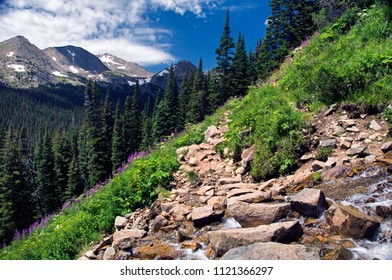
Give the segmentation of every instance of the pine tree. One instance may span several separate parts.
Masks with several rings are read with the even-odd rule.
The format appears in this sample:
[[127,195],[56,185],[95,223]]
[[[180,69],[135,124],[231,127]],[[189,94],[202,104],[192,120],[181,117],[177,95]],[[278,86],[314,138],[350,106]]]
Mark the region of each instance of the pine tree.
[[113,168],[113,170],[117,170],[121,165],[123,161],[123,144],[122,140],[123,128],[122,122],[121,107],[119,99],[116,106],[115,115],[113,129],[112,136],[111,157],[112,164]]
[[35,157],[35,163],[37,176],[36,179],[38,191],[39,209],[42,217],[45,213],[50,213],[57,210],[58,204],[58,195],[56,185],[56,175],[54,167],[54,160],[52,146],[52,140],[50,135],[48,131],[46,130],[43,137],[40,138],[36,146]]
[[179,96],[179,120],[178,118],[179,123],[178,127],[180,130],[184,128],[187,121],[187,118],[186,118],[189,106],[190,95],[191,95],[192,90],[192,86],[194,78],[194,73],[190,73],[190,74],[186,73],[183,79]]
[[161,96],[162,95],[160,89],[157,94],[156,99],[154,105],[152,121],[153,129],[152,127],[153,132],[153,136],[154,142],[159,142],[164,133],[163,129],[164,129],[163,125],[165,120],[164,118],[163,111],[162,106],[163,108],[163,104]]
[[142,119],[141,136],[141,140],[142,138],[139,148],[139,150],[147,150],[151,148],[153,144],[152,127],[152,117],[150,113],[150,97],[148,97],[148,99],[144,109],[142,113]]
[[72,156],[69,143],[64,133],[60,131],[56,131],[53,140],[53,149],[54,167],[56,182],[56,189],[57,207],[60,207],[61,205],[67,198],[66,194],[68,177],[68,169]]
[[22,153],[23,149],[22,145],[13,129],[10,127],[5,138],[4,144],[0,154],[2,164],[0,166],[0,243],[7,243],[12,239],[14,229],[21,230],[27,227],[31,222],[33,218],[32,199],[32,190],[30,189],[25,176],[25,157],[27,156]]
[[230,71],[232,61],[233,57],[233,48],[235,47],[233,39],[230,34],[230,13],[228,8],[226,14],[226,19],[224,28],[223,33],[221,37],[219,45],[215,52],[217,56],[217,70],[219,74],[219,78],[218,85],[220,93],[224,102],[230,95],[229,91]]
[[179,125],[178,122],[178,114],[179,116],[178,107],[178,89],[177,80],[176,76],[174,72],[174,66],[172,65],[169,71],[168,79],[164,97],[161,103],[157,106],[154,122],[154,138],[159,139],[163,136],[169,135],[177,129]]
[[123,133],[122,137],[123,141],[123,147],[122,162],[126,161],[129,155],[131,155],[132,151],[132,141],[133,136],[132,125],[132,104],[131,97],[128,95],[126,98],[123,119]]
[[248,59],[245,48],[245,40],[244,36],[240,33],[238,39],[231,69],[232,73],[230,83],[230,89],[231,95],[236,96],[241,96],[245,95],[247,91],[250,84],[249,79],[249,68]]
[[131,154],[137,151],[141,142],[141,117],[139,112],[140,100],[140,91],[139,82],[137,79],[136,83],[132,100],[131,121],[132,136],[131,143],[130,154]]
[[65,193],[65,202],[73,197],[76,197],[83,193],[83,183],[82,178],[80,173],[78,157],[74,156],[71,161],[68,168],[67,179],[68,177],[67,185]]
[[203,120],[205,113],[206,102],[205,101],[205,84],[203,70],[203,66],[202,59],[200,59],[199,64],[194,80],[190,97],[188,109],[187,114],[187,122],[193,123],[197,123]]
[[103,106],[103,146],[104,144],[103,150],[104,160],[103,158],[105,173],[106,177],[109,177],[111,175],[113,167],[112,162],[112,138],[114,122],[113,117],[113,109],[112,104],[109,93],[107,93],[105,99]]
[[266,29],[266,34],[265,38],[257,51],[257,56],[259,72],[259,76],[262,78],[266,78],[274,69],[276,69],[289,53],[291,49],[299,45],[306,37],[312,33],[315,28],[315,25],[312,19],[312,14],[318,10],[317,0],[297,0],[293,1],[285,0],[270,0],[271,11],[271,15],[268,19],[268,25]]

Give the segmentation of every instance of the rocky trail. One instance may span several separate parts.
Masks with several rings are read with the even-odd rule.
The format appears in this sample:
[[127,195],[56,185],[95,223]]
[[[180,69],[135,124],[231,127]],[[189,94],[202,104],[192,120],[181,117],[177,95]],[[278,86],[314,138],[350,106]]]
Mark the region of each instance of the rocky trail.
[[[218,127],[212,126],[206,130],[204,143],[181,148],[177,152],[181,167],[174,175],[170,192],[165,196],[161,195],[150,207],[138,210],[123,217],[117,217],[114,226],[116,230],[112,235],[106,237],[80,258],[86,260],[137,259],[157,259],[161,260],[186,259],[335,259],[392,259],[392,142],[388,141],[388,124],[377,116],[357,114],[355,108],[339,108],[335,105],[328,110],[321,112],[314,118],[310,152],[301,157],[302,165],[291,175],[255,184],[247,172],[254,155],[254,147],[243,150],[241,162],[234,162],[226,148],[222,156],[215,151],[216,145],[225,141],[223,136],[230,116],[229,112],[222,116]],[[328,157],[317,160],[321,148],[330,150]]]

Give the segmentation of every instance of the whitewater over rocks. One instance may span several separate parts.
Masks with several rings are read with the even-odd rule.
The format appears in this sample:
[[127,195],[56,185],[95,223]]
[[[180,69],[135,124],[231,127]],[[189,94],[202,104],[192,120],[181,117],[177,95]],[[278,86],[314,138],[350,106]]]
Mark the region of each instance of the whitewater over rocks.
[[[216,146],[225,141],[224,137],[230,113],[225,113],[221,118],[218,127],[212,126],[206,130],[204,143],[178,149],[177,154],[181,166],[174,176],[169,196],[160,196],[149,208],[139,209],[123,217],[116,217],[114,224],[115,231],[78,259],[90,260],[158,259],[163,260],[186,259],[282,259],[299,260],[322,259],[371,259],[375,258],[392,259],[391,253],[373,254],[377,248],[392,248],[392,144],[388,139],[388,123],[374,116],[362,115],[355,119],[350,118],[350,112],[339,109],[335,105],[314,117],[313,124],[316,132],[311,135],[312,146],[309,153],[302,156],[302,165],[291,175],[255,184],[247,172],[255,154],[255,146],[244,149],[240,162],[234,162],[227,147],[222,154],[216,153]],[[331,147],[333,151],[326,161],[315,161],[317,147]]]

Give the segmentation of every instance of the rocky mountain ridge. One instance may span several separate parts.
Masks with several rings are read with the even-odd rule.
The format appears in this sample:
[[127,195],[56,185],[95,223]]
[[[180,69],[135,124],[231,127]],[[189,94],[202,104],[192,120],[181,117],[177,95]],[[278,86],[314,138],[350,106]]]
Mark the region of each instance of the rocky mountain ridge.
[[[80,47],[73,46],[53,47],[42,50],[32,44],[23,36],[18,36],[0,43],[0,83],[5,86],[22,88],[35,87],[40,85],[61,83],[82,84],[88,79],[95,80],[100,83],[128,85],[133,86],[138,79],[141,84],[150,83],[163,89],[166,87],[166,81],[168,68],[164,69],[155,75],[135,63],[126,61],[108,53],[99,55],[95,55]],[[184,74],[197,68],[188,61],[181,61],[175,64],[176,73],[180,83]]]
[[[174,175],[170,192],[160,197],[148,208],[140,209],[123,217],[117,217],[114,224],[115,231],[79,258],[87,260],[104,259],[269,259],[388,259],[392,240],[392,142],[388,141],[390,134],[387,122],[376,115],[357,114],[355,107],[340,108],[335,105],[319,114],[313,120],[314,132],[311,136],[311,150],[301,158],[303,164],[293,174],[259,183],[252,182],[247,170],[253,159],[255,151],[253,146],[244,150],[240,162],[234,162],[228,149],[221,154],[217,153],[215,147],[225,141],[224,136],[230,116],[229,112],[222,116],[219,127],[211,126],[205,133],[205,142],[176,150],[181,167]],[[320,158],[320,150],[329,149],[328,155]]]

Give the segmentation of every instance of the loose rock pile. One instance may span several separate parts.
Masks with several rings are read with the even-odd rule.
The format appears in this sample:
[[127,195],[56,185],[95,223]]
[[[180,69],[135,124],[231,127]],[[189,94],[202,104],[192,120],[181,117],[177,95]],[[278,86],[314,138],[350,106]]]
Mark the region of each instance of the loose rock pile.
[[[340,177],[345,178],[359,174],[358,166],[364,169],[376,164],[381,165],[380,169],[384,170],[392,164],[392,143],[385,140],[388,132],[386,123],[374,120],[369,116],[362,115],[355,120],[348,117],[348,112],[338,116],[335,105],[326,112],[319,115],[323,119],[316,119],[317,132],[313,136],[314,149],[302,157],[303,165],[292,175],[257,184],[252,182],[246,171],[254,156],[255,150],[254,145],[243,151],[241,161],[235,164],[230,157],[230,151],[226,148],[222,156],[215,151],[216,145],[225,141],[223,135],[227,128],[228,112],[223,116],[218,127],[210,126],[205,133],[205,142],[199,145],[194,145],[177,150],[178,160],[182,164],[179,171],[175,173],[169,197],[161,197],[148,208],[138,210],[123,217],[117,217],[114,226],[116,231],[80,258],[92,260],[127,259],[318,259],[348,259],[353,257],[349,250],[353,245],[349,238],[371,238],[378,229],[383,218],[392,218],[390,209],[379,208],[379,216],[373,217],[354,207],[343,205],[326,198],[326,194],[330,193],[333,199],[338,200],[331,190],[315,183],[315,173],[321,173],[322,182],[330,182]],[[326,162],[314,160],[317,147],[332,148],[333,152]],[[392,187],[389,181],[387,188]]]

